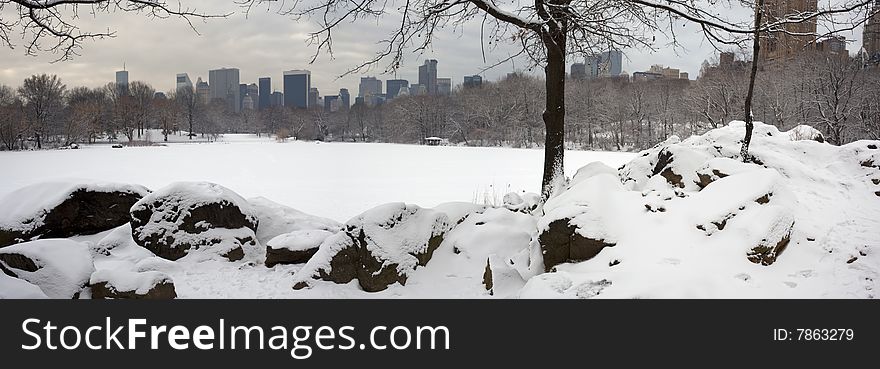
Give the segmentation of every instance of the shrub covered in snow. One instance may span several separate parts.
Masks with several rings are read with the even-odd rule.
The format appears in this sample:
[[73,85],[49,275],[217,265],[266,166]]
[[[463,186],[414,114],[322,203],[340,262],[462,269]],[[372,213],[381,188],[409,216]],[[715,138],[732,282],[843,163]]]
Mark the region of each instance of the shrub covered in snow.
[[254,252],[258,247],[255,233],[258,225],[258,217],[251,205],[237,194],[226,188],[216,184],[203,182],[178,182],[161,189],[138,201],[131,209],[132,236],[135,241],[158,256],[171,260],[176,260],[185,256],[193,250],[202,250],[201,254],[218,255],[233,261],[242,259],[246,252]]
[[45,295],[51,298],[69,299],[79,297],[80,293],[88,283],[94,267],[87,245],[66,239],[47,239],[27,242],[6,247],[0,249],[0,270],[6,274],[23,280],[39,287]]
[[39,238],[61,238],[84,234],[92,234],[107,230],[128,222],[129,218],[128,209],[149,192],[146,188],[136,185],[113,183],[74,181],[72,182],[46,182],[25,187],[15,191],[0,200],[0,243],[0,247]]

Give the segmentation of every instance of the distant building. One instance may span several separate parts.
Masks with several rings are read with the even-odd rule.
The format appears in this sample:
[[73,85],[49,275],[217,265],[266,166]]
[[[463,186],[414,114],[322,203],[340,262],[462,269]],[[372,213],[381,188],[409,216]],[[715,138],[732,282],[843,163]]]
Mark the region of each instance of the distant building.
[[279,107],[284,106],[284,95],[282,92],[276,91],[271,94],[270,102],[270,106],[275,107]]
[[[816,17],[812,17],[801,22],[790,23],[781,25],[778,31],[769,32],[765,37],[760,37],[760,44],[759,59],[766,62],[782,61],[799,55],[810,50],[817,31]],[[789,16],[805,13],[817,12],[818,0],[766,0],[764,17],[767,23],[779,22]]]
[[867,58],[874,63],[880,63],[880,0],[875,0],[870,12],[871,17],[867,19],[864,29],[863,36],[863,44],[862,48],[867,55]]
[[688,80],[689,80],[689,73],[687,72],[680,72],[679,79]]
[[121,95],[128,95],[129,85],[129,75],[128,71],[122,70],[124,71],[117,71],[115,74],[115,80],[117,88],[120,92]]
[[824,54],[834,57],[845,58],[849,58],[849,53],[846,47],[846,39],[842,36],[832,36],[816,42],[816,50]]
[[235,68],[220,68],[222,69],[209,70],[210,100],[220,99],[224,101],[228,110],[237,113],[241,111],[241,99],[239,75],[239,69]]
[[609,77],[619,76],[622,72],[622,52],[618,50],[613,50],[591,55],[586,58],[584,70],[588,78]]
[[451,95],[452,89],[452,85],[451,78],[437,78],[437,94],[443,96],[447,96]]
[[659,73],[649,72],[634,72],[632,76],[633,82],[644,82],[656,80],[663,78],[663,75]]
[[586,64],[582,63],[575,63],[571,65],[570,74],[571,79],[586,79],[587,75]]
[[254,110],[255,108],[254,100],[250,95],[246,95],[248,96],[245,96],[242,102],[242,110]]
[[271,96],[272,92],[271,85],[271,77],[263,77],[258,79],[259,84],[258,99],[258,109],[262,110],[268,108],[271,104]]
[[397,97],[407,96],[410,96],[410,88],[406,86],[404,86],[399,89]]
[[259,91],[259,87],[256,83],[252,83],[247,86],[247,95],[251,97],[253,99],[254,105],[254,109],[257,109],[259,105],[259,99],[260,95]]
[[324,109],[325,112],[335,112],[339,111],[339,97],[340,96],[337,95],[333,96],[325,96],[323,101]]
[[246,84],[239,84],[239,95],[240,101],[238,103],[243,104],[244,97],[246,97],[248,92],[248,85]]
[[199,77],[196,84],[196,92],[198,97],[203,104],[209,104],[211,97],[211,91],[209,83],[205,82]]
[[319,101],[320,97],[319,90],[315,87],[313,87],[309,89],[308,98],[308,106],[311,108],[319,108],[323,105],[319,105]]
[[466,76],[464,77],[463,86],[465,88],[470,88],[481,87],[482,85],[482,77],[478,75],[474,75],[470,76]]
[[293,70],[284,72],[283,80],[284,100],[284,106],[298,108],[308,108],[308,96],[311,85],[311,73],[307,70]]
[[186,88],[191,89],[195,88],[190,78],[187,73],[181,73],[176,75],[176,80],[175,91],[182,89],[180,88]]
[[386,81],[386,98],[389,100],[396,98],[399,95],[401,88],[407,88],[408,90],[409,85],[409,81],[401,79],[392,79]]
[[415,96],[426,95],[428,94],[428,90],[426,86],[421,84],[415,84],[410,86],[410,90],[409,92],[411,96]]
[[732,52],[721,52],[719,55],[719,67],[726,69],[732,68],[734,64],[735,60],[735,54]]
[[154,93],[153,99],[163,100],[167,99],[167,97],[165,93],[160,91],[158,91]]
[[423,65],[419,67],[419,84],[425,87],[427,94],[434,95],[438,94],[437,77],[437,71],[438,61],[433,59],[425,60]]
[[348,110],[351,104],[350,103],[350,94],[347,88],[341,88],[339,92],[340,108],[340,110]]
[[360,80],[358,97],[362,97],[373,96],[378,95],[382,93],[382,81],[374,77],[361,77]]

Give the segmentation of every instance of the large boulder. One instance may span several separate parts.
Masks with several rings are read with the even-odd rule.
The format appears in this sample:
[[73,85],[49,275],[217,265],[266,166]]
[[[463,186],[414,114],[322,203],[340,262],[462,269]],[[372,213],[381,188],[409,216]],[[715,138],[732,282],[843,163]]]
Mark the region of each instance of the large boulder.
[[0,247],[40,238],[65,238],[77,235],[92,234],[114,228],[129,221],[128,209],[150,191],[141,186],[115,183],[49,182],[28,186],[15,191],[0,200],[0,206],[3,210],[0,214]]
[[90,278],[91,295],[93,299],[173,299],[177,297],[173,282],[170,277],[163,273],[154,271],[140,272],[121,269],[102,269],[93,273]]
[[272,267],[279,264],[299,264],[306,263],[317,251],[320,245],[329,237],[335,233],[324,230],[301,230],[280,235],[268,241],[266,248],[266,258],[265,263],[266,267]]
[[258,219],[250,204],[237,194],[226,188],[216,184],[204,182],[178,182],[161,189],[141,199],[130,209],[132,236],[137,244],[151,251],[158,256],[171,260],[177,260],[187,255],[194,250],[208,250],[209,254],[219,255],[233,261],[242,259],[247,251],[255,249],[257,245],[256,232],[258,224]]
[[425,266],[431,258],[434,251],[441,243],[445,234],[453,227],[446,213],[402,203],[389,203],[372,209],[346,222],[344,230],[326,239],[317,252],[297,274],[295,288],[305,287],[310,279],[316,278],[345,284],[356,278],[363,289],[369,292],[382,291],[395,282],[405,286],[408,276],[419,266]]
[[18,278],[37,286],[50,298],[65,299],[78,298],[82,290],[88,285],[89,279],[94,270],[94,264],[87,245],[66,239],[47,239],[22,243],[0,249],[0,271],[12,277]]

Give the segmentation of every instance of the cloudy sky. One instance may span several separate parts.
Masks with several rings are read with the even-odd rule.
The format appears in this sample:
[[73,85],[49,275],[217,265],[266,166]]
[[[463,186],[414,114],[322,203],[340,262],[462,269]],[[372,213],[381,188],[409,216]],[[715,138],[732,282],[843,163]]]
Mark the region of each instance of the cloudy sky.
[[[117,37],[87,42],[74,60],[50,64],[58,56],[51,54],[27,57],[20,45],[14,49],[0,49],[0,84],[18,86],[25,77],[39,73],[55,73],[69,86],[99,86],[114,80],[114,71],[126,68],[130,74],[130,80],[142,80],[151,84],[158,90],[169,91],[173,89],[176,73],[188,73],[193,81],[200,76],[207,81],[208,70],[224,67],[240,68],[242,83],[251,83],[264,76],[273,77],[273,89],[281,89],[280,79],[284,70],[311,69],[313,87],[318,87],[322,95],[334,95],[342,86],[356,93],[359,75],[375,75],[382,80],[396,77],[381,74],[383,68],[342,78],[338,76],[363,61],[378,49],[376,42],[382,39],[394,25],[375,21],[341,25],[334,38],[334,57],[322,56],[313,64],[309,64],[314,49],[306,43],[306,34],[317,26],[313,23],[298,22],[267,9],[252,10],[248,16],[231,0],[182,0],[185,4],[210,13],[233,13],[229,18],[194,23],[199,33],[194,32],[184,21],[177,19],[150,19],[138,14],[119,12],[93,15],[82,12],[76,23],[85,30],[102,31],[109,29],[116,32]],[[396,75],[415,84],[418,78],[417,69],[425,58],[439,59],[438,77],[452,77],[454,84],[460,84],[464,75],[474,74],[517,51],[513,45],[488,50],[486,63],[482,59],[479,26],[477,22],[458,29],[443,29],[436,34],[432,49],[425,53],[410,55]],[[716,52],[693,25],[682,24],[676,31],[681,47],[670,48],[662,35],[657,35],[656,50],[625,50],[624,70],[630,72],[646,70],[655,63],[679,68],[695,78],[704,59],[711,59]],[[482,73],[485,79],[494,80],[515,69],[520,70],[526,67],[526,60],[515,60]],[[854,42],[851,51],[861,45],[861,31],[843,34]]]

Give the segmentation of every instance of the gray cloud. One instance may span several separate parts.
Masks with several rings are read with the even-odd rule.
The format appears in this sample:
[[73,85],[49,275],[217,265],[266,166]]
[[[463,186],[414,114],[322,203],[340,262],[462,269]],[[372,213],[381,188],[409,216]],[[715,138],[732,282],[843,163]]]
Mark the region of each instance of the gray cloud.
[[[124,63],[131,79],[147,81],[159,90],[173,90],[175,74],[185,72],[194,80],[200,76],[207,79],[208,70],[223,67],[240,68],[242,84],[256,82],[258,77],[269,76],[273,78],[273,88],[280,89],[280,78],[284,70],[307,69],[312,71],[313,86],[318,87],[322,94],[332,94],[344,87],[356,92],[359,74],[336,79],[340,74],[359,64],[378,49],[377,43],[395,26],[390,22],[362,21],[352,24],[343,24],[334,35],[334,56],[321,55],[314,64],[308,64],[315,49],[306,43],[307,33],[316,26],[307,22],[298,22],[264,9],[253,10],[247,17],[232,1],[194,0],[186,2],[204,11],[215,13],[235,12],[229,19],[218,19],[195,23],[198,34],[180,19],[148,19],[141,14],[121,13],[82,15],[78,22],[84,29],[98,31],[109,29],[118,32],[116,37],[87,43],[81,51],[82,55],[69,62],[49,63],[56,57],[50,54],[33,57],[25,56],[21,47],[0,53],[0,83],[15,86],[28,76],[38,73],[57,73],[67,85],[99,86],[114,80],[114,71],[122,69]],[[475,23],[454,30],[445,28],[436,34],[433,47],[422,55],[410,55],[396,76],[417,82],[417,68],[424,58],[439,59],[439,77],[452,77],[455,84],[461,83],[463,75],[473,74],[517,51],[516,44],[487,49],[487,61],[482,60],[479,25]],[[679,48],[668,47],[668,37],[657,34],[656,51],[638,50],[625,50],[624,70],[630,73],[647,69],[655,63],[679,68],[695,77],[703,60],[710,59],[716,52],[694,25],[680,24],[676,32]],[[484,78],[493,80],[527,64],[525,60],[514,60],[484,73]],[[376,68],[362,75],[376,75],[387,80],[392,75],[380,75],[382,68]],[[860,31],[844,35],[860,43]]]

